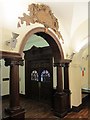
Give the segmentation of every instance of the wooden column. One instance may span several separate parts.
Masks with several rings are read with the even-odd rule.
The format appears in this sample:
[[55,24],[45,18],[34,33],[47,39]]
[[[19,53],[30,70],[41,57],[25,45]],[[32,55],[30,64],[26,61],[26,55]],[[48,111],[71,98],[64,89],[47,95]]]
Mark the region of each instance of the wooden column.
[[19,67],[17,63],[17,61],[11,61],[10,70],[10,108],[13,110],[17,108],[18,108],[20,103],[19,102],[19,80],[18,82],[19,76]]
[[23,61],[22,60],[14,59],[5,59],[5,64],[6,66],[10,66],[10,101],[9,108],[5,110],[6,112],[7,114],[8,112],[9,118],[20,118],[24,119],[24,112],[25,114],[24,109],[23,110],[20,106],[19,91],[19,65],[23,65]]
[[67,95],[63,90],[63,86],[62,73],[62,68],[63,64],[61,63],[56,64],[55,65],[57,68],[57,88],[56,92],[54,96],[54,111],[55,115],[60,116],[58,117],[63,117],[67,114],[66,103],[67,98],[66,100],[67,96]]
[[57,64],[57,92],[63,92],[63,88],[62,75],[62,65],[61,64]]
[[68,60],[64,61],[64,91],[67,95],[67,111],[69,112],[71,109],[71,105],[70,102],[71,104],[70,96],[71,92],[69,88],[69,64],[71,61],[72,60]]
[[64,70],[64,88],[65,90],[69,90],[69,70],[68,72],[69,63],[65,63]]

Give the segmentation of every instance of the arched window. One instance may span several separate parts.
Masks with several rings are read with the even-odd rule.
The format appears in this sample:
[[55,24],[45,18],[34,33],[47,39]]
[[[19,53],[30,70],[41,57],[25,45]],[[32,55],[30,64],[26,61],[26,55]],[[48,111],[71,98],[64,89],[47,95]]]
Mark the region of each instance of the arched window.
[[35,69],[33,72],[32,70],[31,76],[31,80],[38,81],[38,73]]
[[50,72],[49,74],[48,70],[43,70],[41,74],[41,81],[46,82],[50,81]]

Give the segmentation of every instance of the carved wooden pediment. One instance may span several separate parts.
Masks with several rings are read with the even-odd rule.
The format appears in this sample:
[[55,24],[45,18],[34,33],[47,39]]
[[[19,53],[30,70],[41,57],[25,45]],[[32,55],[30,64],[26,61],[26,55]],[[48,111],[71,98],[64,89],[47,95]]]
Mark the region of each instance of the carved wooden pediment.
[[58,32],[59,27],[58,20],[57,19],[52,12],[48,6],[43,4],[32,4],[28,6],[28,7],[29,14],[28,15],[25,13],[23,13],[23,17],[19,17],[20,21],[19,23],[18,21],[18,27],[21,27],[21,24],[23,24],[25,20],[26,24],[26,25],[30,25],[30,23],[34,23],[33,24],[37,22],[38,23],[40,23],[44,25],[46,29],[51,28],[57,35],[57,36],[63,40],[61,35],[59,31]]

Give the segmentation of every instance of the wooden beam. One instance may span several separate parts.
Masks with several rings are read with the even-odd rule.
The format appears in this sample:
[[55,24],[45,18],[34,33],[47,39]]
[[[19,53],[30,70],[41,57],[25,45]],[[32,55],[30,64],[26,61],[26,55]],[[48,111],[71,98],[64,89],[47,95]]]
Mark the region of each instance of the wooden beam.
[[9,58],[14,58],[21,59],[22,57],[20,53],[18,53],[12,52],[0,51],[0,59]]

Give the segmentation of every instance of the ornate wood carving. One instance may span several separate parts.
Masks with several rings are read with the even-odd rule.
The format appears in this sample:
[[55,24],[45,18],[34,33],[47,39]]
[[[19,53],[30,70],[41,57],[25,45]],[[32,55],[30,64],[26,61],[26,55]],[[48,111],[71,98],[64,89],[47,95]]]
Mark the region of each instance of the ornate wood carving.
[[22,27],[21,26],[22,23],[23,24],[25,20],[26,24],[26,25],[30,25],[30,23],[34,23],[33,24],[37,22],[38,23],[40,23],[44,25],[46,29],[47,32],[48,28],[51,28],[57,35],[57,36],[63,40],[63,39],[59,31],[58,32],[59,27],[58,20],[57,19],[52,12],[48,6],[43,4],[32,4],[28,6],[29,15],[28,15],[25,13],[23,13],[23,17],[19,17],[20,21],[21,20],[21,25],[19,22],[18,23],[18,27]]

